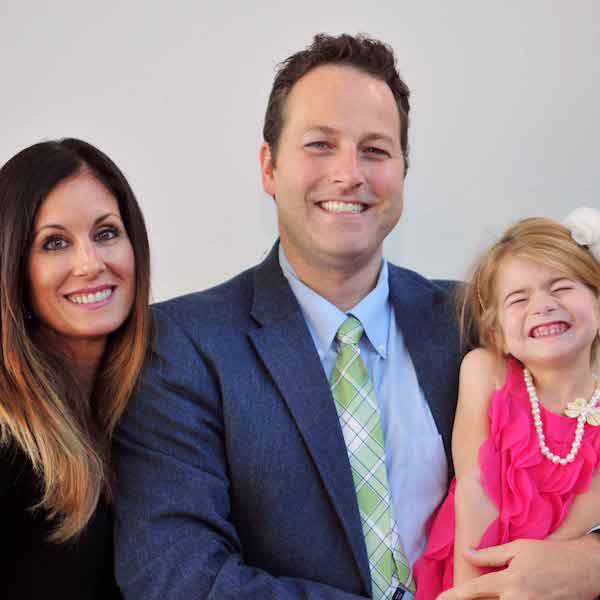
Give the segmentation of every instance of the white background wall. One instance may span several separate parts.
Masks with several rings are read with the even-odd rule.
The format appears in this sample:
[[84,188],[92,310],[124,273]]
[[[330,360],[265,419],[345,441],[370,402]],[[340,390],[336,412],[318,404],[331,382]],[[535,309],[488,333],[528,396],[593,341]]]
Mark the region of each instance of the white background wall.
[[147,218],[153,254],[155,300],[214,285],[259,260],[276,237],[274,206],[261,189],[257,159],[265,106],[276,63],[309,43],[314,33],[366,32],[389,42],[396,51],[400,68],[412,91],[413,118],[411,130],[412,164],[408,177],[405,215],[385,247],[388,258],[433,276],[461,276],[476,253],[513,220],[535,214],[559,218],[578,204],[600,207],[600,171],[598,164],[600,137],[600,2],[596,0],[388,0],[384,1],[314,0],[257,2],[151,1],[0,0],[0,163],[24,147],[40,140],[74,135],[94,143],[111,156],[129,177]]

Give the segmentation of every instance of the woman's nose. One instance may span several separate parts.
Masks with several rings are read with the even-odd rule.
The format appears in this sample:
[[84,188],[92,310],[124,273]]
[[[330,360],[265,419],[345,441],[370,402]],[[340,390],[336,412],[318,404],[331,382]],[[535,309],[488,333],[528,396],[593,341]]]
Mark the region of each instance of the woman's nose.
[[106,266],[102,256],[91,242],[90,243],[82,244],[77,253],[75,263],[73,270],[74,275],[81,276],[93,277],[106,270]]

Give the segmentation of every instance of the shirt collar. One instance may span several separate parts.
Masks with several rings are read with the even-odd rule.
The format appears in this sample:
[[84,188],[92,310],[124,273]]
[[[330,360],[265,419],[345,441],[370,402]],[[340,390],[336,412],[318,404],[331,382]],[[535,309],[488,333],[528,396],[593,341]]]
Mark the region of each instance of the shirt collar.
[[361,321],[366,336],[375,351],[385,359],[387,355],[387,345],[391,307],[388,300],[389,296],[388,269],[387,261],[383,260],[376,287],[356,305],[345,313],[306,285],[300,280],[288,260],[280,243],[279,248],[279,260],[281,268],[297,299],[313,336],[318,352],[321,357],[330,350],[337,331],[350,313]]

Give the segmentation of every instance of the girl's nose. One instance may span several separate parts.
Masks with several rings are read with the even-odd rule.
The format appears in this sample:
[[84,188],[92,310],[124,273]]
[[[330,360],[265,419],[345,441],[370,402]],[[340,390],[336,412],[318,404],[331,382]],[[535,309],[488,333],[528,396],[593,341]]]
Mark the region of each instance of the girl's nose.
[[544,293],[536,296],[533,307],[535,313],[540,314],[546,314],[556,310],[557,304],[555,298],[549,294]]

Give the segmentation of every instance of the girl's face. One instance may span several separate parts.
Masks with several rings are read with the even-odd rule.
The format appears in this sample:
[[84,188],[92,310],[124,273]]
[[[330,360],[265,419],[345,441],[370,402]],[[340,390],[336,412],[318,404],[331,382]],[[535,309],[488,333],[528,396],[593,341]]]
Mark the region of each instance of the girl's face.
[[66,344],[72,346],[78,342],[94,340],[104,342],[107,335],[119,328],[130,312],[135,294],[135,261],[132,247],[122,220],[117,200],[93,175],[85,172],[57,184],[39,208],[34,225],[33,241],[28,262],[29,297],[35,317],[44,325],[63,338]]
[[590,288],[569,274],[538,262],[526,258],[508,257],[501,262],[496,278],[497,321],[500,331],[498,342],[504,352],[512,355],[528,366],[550,366],[579,365],[589,367],[591,347],[600,327],[600,300]]

